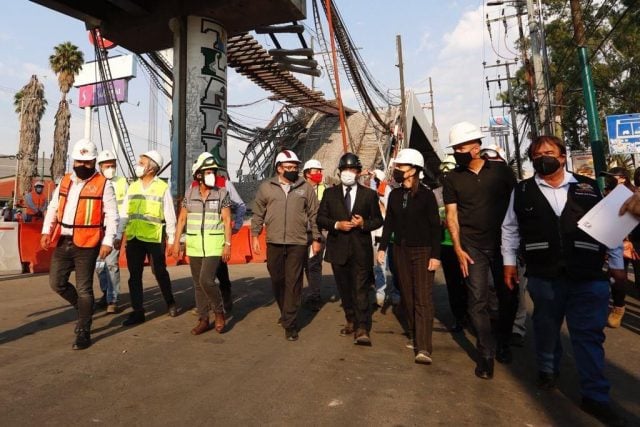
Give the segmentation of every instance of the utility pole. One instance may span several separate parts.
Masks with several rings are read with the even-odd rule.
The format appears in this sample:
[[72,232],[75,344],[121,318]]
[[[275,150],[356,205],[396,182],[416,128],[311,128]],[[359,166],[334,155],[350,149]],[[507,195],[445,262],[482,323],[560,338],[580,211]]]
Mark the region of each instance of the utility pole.
[[435,107],[433,95],[432,79],[433,78],[429,77],[429,87],[430,103],[432,120],[431,124],[433,137],[434,138],[433,143],[436,147],[439,142],[439,137],[437,128],[435,122]]
[[534,92],[534,85],[531,61],[530,62],[525,43],[525,38],[522,19],[522,15],[525,13],[523,9],[523,3],[519,3],[516,5],[517,11],[517,19],[519,32],[520,44],[523,60],[523,64],[525,68],[525,78],[527,85],[527,97],[529,106],[528,111],[532,140],[538,136],[538,131],[540,128],[540,120],[536,113],[535,97]]
[[586,45],[585,31],[581,8],[579,0],[570,0],[571,9],[574,31],[574,40],[578,48],[578,52],[580,64],[583,93],[585,100],[585,108],[587,115],[588,126],[590,143],[594,162],[595,173],[602,188],[605,180],[598,175],[607,168],[606,167],[601,129],[597,108],[596,96],[592,78],[591,71],[588,59],[588,51]]
[[541,45],[542,47],[540,24],[534,9],[534,0],[526,0],[527,6],[529,33],[531,42],[533,69],[534,67],[534,81],[536,89],[536,96],[538,107],[538,111],[541,133],[552,136],[551,121],[549,117],[550,113],[550,94],[547,88],[543,64]]
[[349,152],[347,141],[347,129],[344,108],[342,102],[338,66],[338,62],[335,39],[335,36],[333,24],[333,11],[331,5],[331,0],[326,0],[327,17],[330,35],[330,43],[332,55],[334,78],[336,86],[336,101],[338,105],[340,119],[341,133],[344,153]]
[[408,141],[407,129],[406,116],[406,101],[405,97],[404,76],[401,35],[396,35],[396,42],[398,58],[398,62],[397,66],[399,69],[400,82],[401,100],[401,126],[403,134],[403,148],[404,146],[404,142]]

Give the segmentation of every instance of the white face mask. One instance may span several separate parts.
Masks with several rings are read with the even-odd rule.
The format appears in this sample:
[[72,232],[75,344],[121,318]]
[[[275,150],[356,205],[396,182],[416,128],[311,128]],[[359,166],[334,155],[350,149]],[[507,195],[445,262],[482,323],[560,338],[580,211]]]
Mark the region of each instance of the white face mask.
[[204,184],[208,187],[213,188],[211,187],[215,187],[215,181],[216,177],[215,174],[208,174],[204,176]]
[[106,167],[102,172],[102,173],[106,179],[110,180],[116,175],[116,171],[115,168],[111,167]]
[[346,186],[351,186],[355,184],[356,182],[356,175],[354,172],[348,171],[341,171],[340,174],[340,178],[342,183]]
[[145,174],[146,169],[145,166],[137,164],[136,164],[134,168],[135,173],[137,178],[142,178]]

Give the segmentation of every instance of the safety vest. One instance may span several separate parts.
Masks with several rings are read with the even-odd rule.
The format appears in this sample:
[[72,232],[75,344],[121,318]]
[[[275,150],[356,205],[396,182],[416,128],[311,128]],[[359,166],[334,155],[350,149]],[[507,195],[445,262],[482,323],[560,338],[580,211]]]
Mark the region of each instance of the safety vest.
[[80,193],[75,213],[73,224],[67,224],[62,222],[64,212],[72,182],[71,174],[66,174],[63,178],[60,184],[59,195],[59,201],[57,213],[57,226],[54,235],[54,239],[62,232],[60,227],[73,229],[72,236],[73,242],[76,246],[84,248],[96,248],[100,243],[104,235],[104,224],[103,196],[107,180],[100,174],[96,173],[86,181]]
[[126,195],[127,189],[127,182],[126,178],[119,176],[114,176],[111,181],[113,185],[116,199],[118,207],[118,213],[121,209]]
[[316,187],[316,191],[318,198],[319,201],[321,201],[325,190],[326,189],[326,185],[323,183],[318,183]]
[[128,200],[128,209],[127,211],[128,221],[125,232],[128,240],[135,238],[142,241],[153,243],[160,243],[162,240],[162,232],[164,216],[164,195],[168,188],[167,184],[159,178],[155,178],[146,190],[143,187],[142,180],[139,179],[132,183],[127,192]]
[[187,212],[186,233],[186,256],[200,257],[221,256],[222,254],[225,240],[224,231],[224,226],[221,215],[222,203],[227,194],[226,188],[214,188],[210,189],[207,199],[203,201],[198,187],[193,187],[189,189],[184,201]]
[[[46,197],[44,193],[38,194],[34,189],[29,195],[34,206],[40,211],[44,210],[46,202]],[[34,215],[38,212],[29,206],[29,203],[25,203],[26,205],[26,214],[30,215]]]

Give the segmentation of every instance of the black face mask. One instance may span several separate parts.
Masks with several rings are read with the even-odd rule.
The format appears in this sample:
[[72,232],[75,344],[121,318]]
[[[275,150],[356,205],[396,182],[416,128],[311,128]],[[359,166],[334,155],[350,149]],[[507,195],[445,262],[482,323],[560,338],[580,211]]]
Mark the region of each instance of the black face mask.
[[299,172],[297,171],[286,171],[283,173],[283,177],[289,181],[293,183],[293,182],[297,181],[299,174]]
[[95,168],[91,167],[79,166],[77,166],[73,168],[73,169],[77,177],[81,179],[81,180],[85,180],[91,177],[96,172]]
[[562,166],[557,158],[549,156],[542,156],[533,160],[533,167],[536,172],[541,176],[547,176],[552,174],[558,170]]
[[453,155],[456,161],[456,164],[464,168],[468,167],[473,158],[470,152],[461,153],[455,152]]
[[394,169],[393,172],[393,180],[399,184],[401,184],[405,180],[404,176],[405,172],[398,169]]

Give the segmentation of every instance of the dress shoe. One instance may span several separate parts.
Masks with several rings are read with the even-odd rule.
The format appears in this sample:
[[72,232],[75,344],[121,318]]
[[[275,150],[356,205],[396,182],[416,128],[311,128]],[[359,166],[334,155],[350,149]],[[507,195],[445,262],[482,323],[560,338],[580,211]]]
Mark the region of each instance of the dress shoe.
[[464,328],[461,322],[457,320],[455,320],[453,324],[450,328],[450,332],[454,333],[458,333],[463,332]]
[[625,311],[625,306],[619,307],[614,305],[608,316],[607,325],[611,328],[617,328],[621,326],[622,319],[624,315]]
[[509,345],[507,344],[499,344],[497,347],[495,360],[496,360],[500,363],[505,364],[509,364],[512,362],[513,358],[511,350]]
[[201,318],[196,326],[191,330],[191,334],[195,335],[199,335],[209,330],[210,325],[209,323],[209,319],[207,318]]
[[368,333],[365,329],[359,327],[355,334],[354,343],[354,344],[358,345],[367,346],[371,346],[371,341],[370,337]]
[[478,361],[475,370],[475,375],[480,378],[485,379],[492,379],[494,371],[494,359],[491,357],[481,357]]
[[171,317],[177,317],[178,313],[178,309],[176,305],[174,304],[170,304],[168,307],[168,315]]
[[73,350],[82,350],[87,348],[91,346],[90,329],[77,329],[76,332],[76,339],[72,347]]
[[131,326],[143,323],[145,322],[145,316],[144,312],[138,311],[133,311],[135,312],[130,313],[128,317],[123,321],[122,326]]
[[110,303],[112,304],[108,304],[106,311],[107,314],[113,314],[117,313],[117,305],[114,303]]
[[340,335],[343,336],[349,336],[353,334],[354,332],[353,324],[351,323],[347,323],[344,328],[343,327],[340,331]]
[[417,353],[415,357],[414,362],[418,364],[430,364],[432,363],[432,359],[428,353],[424,351],[421,351]]
[[516,333],[512,333],[510,341],[510,345],[517,347],[524,347],[525,343],[525,339],[523,335]]
[[618,427],[627,425],[626,420],[617,414],[611,407],[609,403],[605,402],[600,402],[584,397],[582,397],[581,409],[597,419],[607,426]]
[[95,300],[94,305],[94,311],[95,311],[107,308],[107,304],[106,295],[104,295],[99,299]]
[[215,325],[214,330],[215,328],[216,332],[221,333],[223,332],[226,324],[225,315],[224,313],[216,313],[214,314],[215,318]]
[[556,381],[559,376],[559,373],[538,372],[538,376],[537,385],[538,388],[544,390],[551,390],[556,388]]
[[298,332],[296,328],[287,328],[289,329],[285,329],[285,338],[289,341],[297,341],[299,337]]

